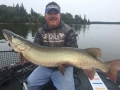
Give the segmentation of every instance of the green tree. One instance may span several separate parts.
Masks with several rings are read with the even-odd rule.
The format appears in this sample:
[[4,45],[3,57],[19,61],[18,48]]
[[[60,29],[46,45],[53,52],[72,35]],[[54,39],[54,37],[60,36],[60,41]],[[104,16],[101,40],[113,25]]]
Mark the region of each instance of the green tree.
[[[16,7],[13,2],[13,6],[0,5],[0,23],[41,23],[45,22],[45,19],[43,15],[38,13],[37,13],[31,8],[30,14],[27,13],[25,8],[24,7],[23,3],[22,2],[20,6],[17,2]],[[89,24],[90,22],[89,18],[87,21],[86,16],[87,15],[84,15],[84,19],[81,18],[81,15],[77,15],[77,14],[73,17],[74,16],[70,13],[61,13],[61,18],[65,23],[72,24]]]
[[87,24],[86,14],[85,16],[84,14],[83,24]]
[[74,18],[74,23],[77,24],[82,24],[82,20],[81,15],[75,15]]

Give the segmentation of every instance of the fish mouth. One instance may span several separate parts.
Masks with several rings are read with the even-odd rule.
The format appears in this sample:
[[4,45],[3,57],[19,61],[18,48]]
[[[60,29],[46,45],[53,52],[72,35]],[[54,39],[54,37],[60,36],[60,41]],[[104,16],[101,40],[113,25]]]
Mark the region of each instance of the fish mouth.
[[10,42],[12,42],[12,36],[14,36],[14,35],[11,31],[4,29],[2,31],[5,38],[6,39]]

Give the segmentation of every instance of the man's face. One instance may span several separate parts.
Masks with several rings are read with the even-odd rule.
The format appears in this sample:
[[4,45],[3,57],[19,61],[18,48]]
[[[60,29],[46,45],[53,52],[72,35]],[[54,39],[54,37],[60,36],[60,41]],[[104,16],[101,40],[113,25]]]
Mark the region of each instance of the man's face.
[[45,20],[47,21],[48,25],[50,28],[54,28],[57,27],[60,22],[60,13],[59,13],[55,10],[53,9],[51,10],[47,13],[45,15]]

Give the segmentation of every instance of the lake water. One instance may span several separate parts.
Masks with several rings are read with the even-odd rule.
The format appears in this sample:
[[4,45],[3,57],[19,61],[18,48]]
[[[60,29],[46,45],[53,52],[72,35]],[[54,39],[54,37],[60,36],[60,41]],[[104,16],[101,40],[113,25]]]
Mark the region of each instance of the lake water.
[[[116,25],[108,24],[110,25],[105,24],[97,25],[91,24],[93,25],[70,25],[75,31],[78,35],[77,40],[78,38],[78,44],[79,48],[83,49],[86,48],[94,47],[95,48],[100,48],[102,52],[102,58],[100,58],[100,60],[105,61],[109,61],[115,59],[120,59],[120,25]],[[18,24],[14,25],[10,24],[6,24],[4,25],[0,25],[0,51],[12,50],[11,49],[11,47],[9,47],[7,42],[5,41],[2,33],[2,29],[8,29],[12,31],[17,34],[18,34],[31,41],[33,41],[35,32],[38,31],[36,30],[42,26],[38,25],[24,25]]]

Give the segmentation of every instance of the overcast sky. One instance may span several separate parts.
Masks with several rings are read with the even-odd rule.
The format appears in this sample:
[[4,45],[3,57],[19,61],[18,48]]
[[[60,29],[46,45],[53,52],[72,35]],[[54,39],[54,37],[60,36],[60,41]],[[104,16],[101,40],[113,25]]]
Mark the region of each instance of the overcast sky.
[[76,15],[81,15],[82,18],[84,18],[84,14],[85,14],[87,19],[90,19],[90,21],[106,21],[117,22],[119,21],[120,23],[120,0],[0,0],[0,5],[4,4],[8,6],[13,6],[13,2],[15,6],[18,3],[20,6],[22,2],[24,6],[28,13],[30,13],[30,9],[33,8],[34,11],[43,15],[44,15],[45,8],[46,4],[47,4],[52,1],[53,1],[57,2],[60,6],[61,8],[61,12],[63,13],[67,13],[67,12],[72,14],[73,15],[78,14]]

